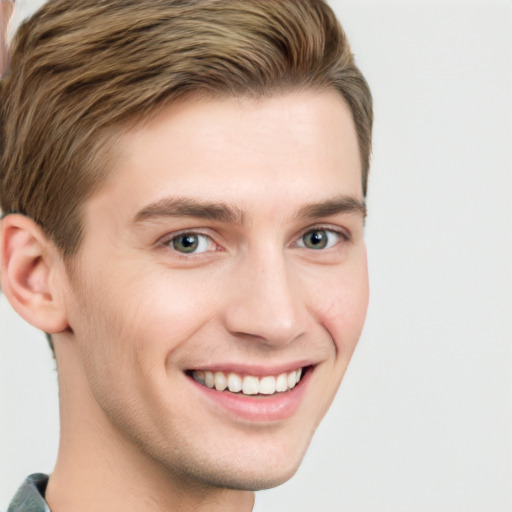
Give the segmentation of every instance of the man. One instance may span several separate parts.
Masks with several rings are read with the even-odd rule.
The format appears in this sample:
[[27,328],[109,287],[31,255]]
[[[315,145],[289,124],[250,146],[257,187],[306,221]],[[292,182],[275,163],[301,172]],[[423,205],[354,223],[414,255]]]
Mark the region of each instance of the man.
[[295,473],[317,425],[331,403],[357,343],[363,325],[368,299],[367,265],[363,230],[371,138],[372,110],[369,88],[353,61],[347,41],[330,8],[321,0],[199,0],[183,1],[161,0],[52,0],[22,26],[14,42],[12,68],[1,88],[2,287],[13,308],[26,320],[50,335],[59,374],[61,435],[57,464],[51,476],[32,475],[18,492],[9,510],[95,511],[252,510],[255,490],[277,486]]

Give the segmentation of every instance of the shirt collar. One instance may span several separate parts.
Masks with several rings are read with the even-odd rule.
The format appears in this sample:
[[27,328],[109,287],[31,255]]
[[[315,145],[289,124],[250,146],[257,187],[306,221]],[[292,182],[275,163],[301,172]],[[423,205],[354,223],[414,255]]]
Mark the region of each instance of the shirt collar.
[[29,476],[24,482],[15,495],[7,511],[8,512],[51,512],[44,498],[49,476],[48,475],[37,473]]

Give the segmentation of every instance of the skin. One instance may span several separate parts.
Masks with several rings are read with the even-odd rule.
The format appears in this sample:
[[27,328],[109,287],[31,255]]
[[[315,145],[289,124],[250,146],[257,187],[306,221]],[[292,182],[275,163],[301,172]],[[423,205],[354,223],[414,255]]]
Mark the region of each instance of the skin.
[[9,23],[12,17],[14,9],[14,2],[7,0],[0,0],[0,77],[4,75],[7,72],[9,64],[9,54],[7,37],[8,33]]
[[[368,303],[367,259],[363,235],[364,213],[357,208],[326,212],[305,207],[346,198],[362,203],[361,168],[356,134],[350,112],[338,92],[297,92],[261,99],[189,99],[168,108],[156,117],[127,131],[121,138],[118,161],[106,185],[84,204],[85,236],[71,273],[39,231],[29,233],[29,219],[4,218],[4,279],[10,281],[23,274],[24,286],[45,295],[38,307],[16,302],[16,283],[5,290],[17,309],[41,328],[53,329],[59,374],[61,410],[61,441],[56,468],[50,479],[46,497],[52,512],[104,510],[107,503],[109,511],[252,510],[255,490],[280,484],[295,474],[316,427],[332,402],[360,335]],[[235,366],[272,373],[276,368],[310,366],[294,413],[278,420],[253,420],[231,413],[207,396],[186,372],[193,369]],[[236,218],[181,214],[161,209],[178,198],[229,206]],[[174,244],[182,232],[199,234],[198,252],[181,253]],[[16,252],[41,247],[38,265],[14,266]],[[311,248],[306,245],[315,229],[328,238],[327,248]]]

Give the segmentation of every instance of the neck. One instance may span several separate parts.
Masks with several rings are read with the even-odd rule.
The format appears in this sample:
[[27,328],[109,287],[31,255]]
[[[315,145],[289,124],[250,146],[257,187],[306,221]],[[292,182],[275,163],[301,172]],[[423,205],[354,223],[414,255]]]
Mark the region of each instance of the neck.
[[75,465],[69,465],[59,460],[49,481],[45,498],[52,512],[65,512],[71,510],[75,512],[89,512],[107,509],[111,512],[118,512],[135,509],[139,512],[183,512],[192,510],[196,512],[251,512],[254,502],[254,493],[247,491],[239,491],[223,489],[210,489],[195,487],[184,488],[172,481],[148,480],[147,476],[140,473],[136,476],[132,475],[124,480],[126,471],[121,471],[114,476],[114,472],[107,472],[100,470],[93,474],[82,471]]

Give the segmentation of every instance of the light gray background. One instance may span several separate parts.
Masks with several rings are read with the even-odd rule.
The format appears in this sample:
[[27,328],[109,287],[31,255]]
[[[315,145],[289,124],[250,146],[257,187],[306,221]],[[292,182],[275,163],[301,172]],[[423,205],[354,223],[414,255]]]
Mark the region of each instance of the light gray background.
[[[376,121],[367,228],[371,279],[371,303],[365,332],[332,409],[321,426],[297,475],[287,485],[257,494],[256,512],[512,512],[512,265],[511,120],[512,4],[511,0],[449,1],[335,0],[331,2],[347,32],[358,62],[374,91]],[[0,298],[0,510],[5,510],[10,498],[26,475],[35,471],[50,472],[55,459],[58,436],[56,373],[44,337],[17,318]],[[16,19],[42,4],[41,0],[20,0]]]

